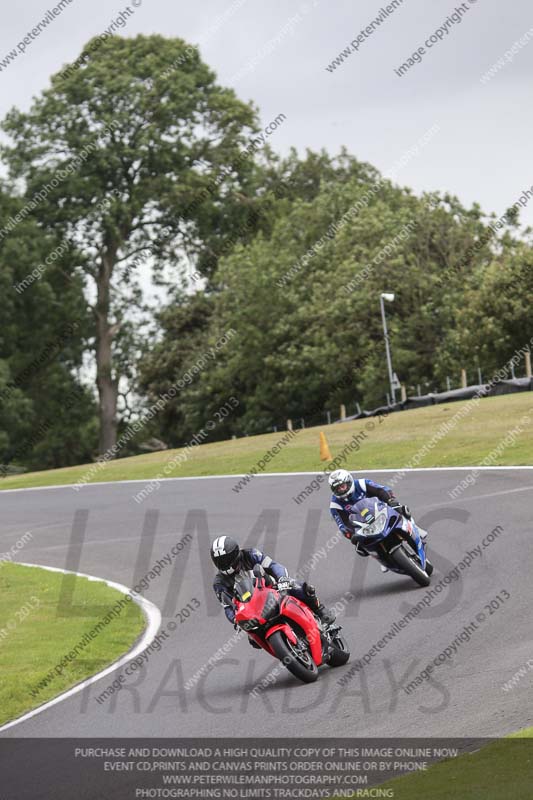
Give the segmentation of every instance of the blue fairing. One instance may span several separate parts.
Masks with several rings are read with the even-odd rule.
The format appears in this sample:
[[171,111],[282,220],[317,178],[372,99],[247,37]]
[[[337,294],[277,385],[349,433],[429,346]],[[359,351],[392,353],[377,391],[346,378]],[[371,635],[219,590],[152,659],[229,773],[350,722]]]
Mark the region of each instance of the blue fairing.
[[[367,552],[376,554],[381,562],[385,563],[381,556],[380,542],[384,541],[394,530],[403,531],[409,534],[416,546],[422,569],[425,569],[426,561],[425,547],[420,536],[419,529],[414,520],[407,520],[396,511],[386,504],[376,498],[364,498],[353,505],[350,514],[350,520],[352,533],[352,541],[362,545]],[[383,513],[386,514],[386,521],[379,533],[369,536],[364,534],[364,530],[359,526],[367,524],[370,513],[375,517]],[[388,561],[385,565],[393,571],[401,573],[401,570],[392,566]]]
[[345,518],[347,514],[351,513],[359,501],[367,498],[369,493],[374,496],[373,490],[383,490],[392,494],[390,487],[375,482],[369,479],[355,479],[353,490],[347,497],[339,498],[334,495],[331,496],[330,507],[330,512],[332,517],[342,534],[349,538],[351,537],[351,530],[346,524]]

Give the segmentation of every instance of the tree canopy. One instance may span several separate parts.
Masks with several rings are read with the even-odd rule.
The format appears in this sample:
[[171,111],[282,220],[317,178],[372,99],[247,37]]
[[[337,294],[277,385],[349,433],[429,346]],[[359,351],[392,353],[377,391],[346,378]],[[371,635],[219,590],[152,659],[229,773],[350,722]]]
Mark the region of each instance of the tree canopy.
[[[26,199],[49,187],[31,213],[41,226],[54,233],[79,253],[78,268],[93,285],[96,298],[92,305],[100,424],[100,453],[115,446],[120,375],[113,354],[129,308],[140,298],[135,282],[135,268],[144,261],[155,267],[185,265],[187,254],[200,260],[200,268],[209,264],[207,241],[212,248],[215,230],[221,239],[232,226],[233,206],[240,204],[236,190],[246,188],[247,176],[252,172],[250,159],[238,158],[257,121],[253,107],[238,100],[233,91],[219,86],[213,72],[184,41],[156,36],[139,36],[132,40],[109,36],[96,50],[87,44],[88,59],[52,77],[51,86],[36,100],[28,113],[12,110],[2,125],[14,143],[2,149],[13,179],[24,178]],[[181,58],[180,70],[172,67]]]
[[[219,435],[260,432],[285,424],[285,419],[304,417],[308,424],[324,422],[327,409],[335,415],[341,402],[372,407],[385,403],[388,386],[379,299],[381,291],[394,291],[397,300],[387,308],[395,371],[410,390],[419,385],[441,391],[449,374],[458,381],[461,367],[476,375],[478,363],[486,372],[505,362],[525,341],[527,293],[522,294],[506,309],[505,299],[517,281],[530,282],[531,249],[527,243],[519,244],[511,234],[516,221],[506,218],[502,236],[495,240],[478,206],[466,210],[455,197],[434,194],[420,197],[380,177],[377,171],[352,159],[347,162],[310,155],[295,173],[308,175],[309,193],[299,189],[297,196],[286,195],[272,208],[270,229],[259,231],[251,242],[238,244],[221,262],[213,279],[211,327],[214,331],[230,326],[239,331],[238,341],[220,355],[216,368],[199,378],[196,386],[179,399],[180,418],[188,431],[192,422],[199,427],[198,408],[205,419],[233,391],[245,400]],[[171,304],[164,314],[163,340],[145,354],[141,367],[142,388],[152,394],[161,375],[168,380],[182,368],[183,350],[175,360],[174,327],[198,306],[196,296],[177,306]],[[189,359],[195,358],[194,338],[189,336]],[[195,341],[200,348],[205,339],[205,333]],[[288,171],[278,164],[280,178]]]

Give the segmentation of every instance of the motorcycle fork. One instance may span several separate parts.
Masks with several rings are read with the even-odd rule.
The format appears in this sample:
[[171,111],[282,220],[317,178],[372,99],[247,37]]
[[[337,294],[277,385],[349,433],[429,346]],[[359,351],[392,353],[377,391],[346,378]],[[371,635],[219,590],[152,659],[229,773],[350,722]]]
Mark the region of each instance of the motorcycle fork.
[[393,565],[394,563],[390,557],[389,552],[382,543],[378,546],[381,548],[383,561],[387,564],[389,565]]
[[400,537],[405,540],[405,541],[410,547],[415,555],[419,558],[419,549],[415,541],[411,535],[405,531],[401,530]]

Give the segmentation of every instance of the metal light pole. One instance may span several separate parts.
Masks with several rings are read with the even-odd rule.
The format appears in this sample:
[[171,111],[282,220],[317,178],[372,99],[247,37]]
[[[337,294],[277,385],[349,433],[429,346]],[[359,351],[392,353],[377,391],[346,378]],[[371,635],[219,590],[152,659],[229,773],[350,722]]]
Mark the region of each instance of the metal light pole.
[[384,336],[386,348],[386,353],[388,369],[390,388],[392,400],[392,404],[395,404],[395,390],[391,359],[389,338],[386,320],[384,301],[386,300],[390,302],[394,301],[395,297],[394,293],[382,293],[380,296],[380,302]]

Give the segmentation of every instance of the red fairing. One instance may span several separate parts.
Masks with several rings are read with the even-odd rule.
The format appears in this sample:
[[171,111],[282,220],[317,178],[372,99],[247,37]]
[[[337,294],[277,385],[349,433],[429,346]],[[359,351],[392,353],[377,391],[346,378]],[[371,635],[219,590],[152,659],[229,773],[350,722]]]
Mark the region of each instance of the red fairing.
[[[249,632],[247,636],[253,640],[271,655],[271,656],[276,657],[275,654],[269,644],[267,638],[266,640],[262,637],[253,632]],[[284,626],[280,625],[281,626],[277,626],[277,629],[290,627],[285,625]]]
[[281,630],[283,631],[288,639],[292,644],[296,645],[297,641],[297,637],[293,629],[287,623],[283,622],[270,628],[267,633],[267,640],[274,633]]
[[[257,619],[261,625],[267,622],[262,615],[267,592],[273,592],[278,596],[277,592],[269,587],[266,587],[262,579],[254,592],[250,600],[246,603],[233,600],[236,606],[235,617],[236,622],[239,623],[248,620]],[[271,655],[271,656],[276,657],[267,640],[253,631],[247,631],[247,635]]]
[[[299,600],[290,596],[286,596],[282,599],[280,608],[282,615],[296,622],[303,630],[310,645],[312,658],[319,667],[322,663],[322,646],[320,634],[316,619],[310,610]],[[287,624],[286,628],[291,628]]]
[[[264,580],[260,580],[249,601],[245,602],[234,601],[236,607],[235,612],[235,621],[239,623],[255,619],[262,625],[266,623],[266,619],[262,615],[265,604],[267,593],[274,593],[280,603],[280,615],[295,622],[303,630],[310,645],[311,655],[318,667],[322,664],[322,645],[319,628],[316,619],[308,607],[296,598],[286,595],[281,598],[277,590],[265,585]],[[276,657],[268,642],[271,635],[281,629],[292,644],[297,644],[297,636],[289,623],[281,621],[267,630],[266,639],[253,631],[247,631],[248,636],[274,657]]]

